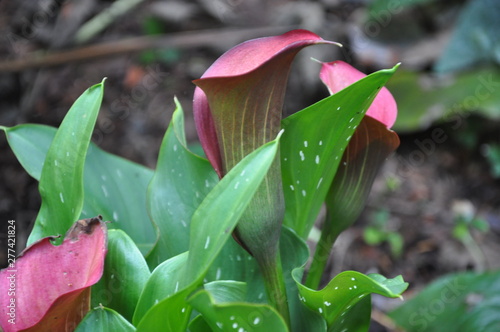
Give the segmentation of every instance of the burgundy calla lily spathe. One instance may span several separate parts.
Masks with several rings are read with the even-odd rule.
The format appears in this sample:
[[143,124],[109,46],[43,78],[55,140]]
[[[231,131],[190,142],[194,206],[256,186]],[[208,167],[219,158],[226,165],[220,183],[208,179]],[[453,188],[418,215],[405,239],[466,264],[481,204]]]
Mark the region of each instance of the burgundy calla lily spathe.
[[[304,47],[322,43],[328,43],[315,34],[305,30],[294,30],[279,36],[268,37],[251,40],[238,45],[221,56],[206,72],[201,79],[194,81],[197,86],[194,97],[193,111],[200,141],[209,160],[221,178],[244,157],[262,145],[274,139],[281,129],[282,108],[287,79],[291,64],[296,54]],[[277,250],[277,244],[284,213],[284,206],[279,159],[277,157],[264,181],[237,227],[234,236],[252,255],[258,255],[257,251],[265,250],[268,256],[270,251]]]
[[25,331],[69,331],[74,330],[90,308],[90,287],[101,278],[104,267],[104,260],[107,250],[107,232],[105,224],[98,218],[92,218],[78,221],[67,234],[62,245],[54,246],[51,242],[51,238],[44,238],[27,247],[13,264],[0,272],[0,325],[4,332]]

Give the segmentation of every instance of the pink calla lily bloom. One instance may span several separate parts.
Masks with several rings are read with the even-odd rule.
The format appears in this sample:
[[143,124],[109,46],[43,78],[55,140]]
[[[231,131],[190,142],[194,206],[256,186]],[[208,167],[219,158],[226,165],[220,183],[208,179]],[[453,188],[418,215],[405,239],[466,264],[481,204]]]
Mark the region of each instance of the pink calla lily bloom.
[[0,271],[0,325],[4,332],[25,331],[73,331],[90,309],[90,287],[101,278],[104,267],[104,260],[107,250],[107,232],[105,224],[98,218],[92,218],[78,221],[67,234],[62,244],[58,246],[52,245],[50,237],[44,238],[34,243],[24,250],[20,256],[6,268]]
[[[234,47],[221,56],[205,73],[202,78],[194,81],[197,86],[194,96],[193,111],[199,138],[208,159],[221,178],[249,153],[275,138],[281,129],[282,109],[286,85],[291,64],[297,53],[305,47],[316,44],[329,43],[313,33],[305,30],[294,30],[281,35],[250,40]],[[276,250],[284,213],[284,202],[279,158],[276,158],[260,188],[255,195],[235,231],[235,239],[248,251],[254,255],[261,254],[267,256],[274,256],[271,252]]]
[[[399,146],[399,139],[396,133],[389,129],[395,122],[397,115],[397,105],[392,95],[387,88],[383,87],[375,98],[367,111],[366,115],[357,128],[346,149],[328,194],[326,202],[334,222],[339,226],[338,233],[345,229],[357,219],[362,210],[376,175],[387,157]],[[323,63],[320,76],[332,95],[366,76],[350,65],[341,61]]]

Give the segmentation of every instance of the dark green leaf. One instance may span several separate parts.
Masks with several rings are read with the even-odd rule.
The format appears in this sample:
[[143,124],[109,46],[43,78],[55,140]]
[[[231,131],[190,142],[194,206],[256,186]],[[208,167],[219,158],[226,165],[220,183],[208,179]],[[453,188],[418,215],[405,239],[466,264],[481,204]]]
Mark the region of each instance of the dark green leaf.
[[285,224],[295,230],[302,238],[306,238],[314,222],[338,167],[345,149],[354,132],[377,93],[393,74],[397,67],[390,70],[381,70],[366,77],[343,90],[283,120],[282,125],[285,130],[281,146],[283,185],[285,195],[286,207]]
[[108,251],[105,263],[104,273],[100,280],[92,289],[92,306],[102,305],[117,311],[127,320],[132,321],[133,314],[140,295],[146,283],[150,276],[150,271],[144,258],[132,240],[127,234],[120,230],[110,230],[108,234]]
[[[145,167],[108,153],[98,148],[95,144],[91,143],[88,149],[84,172],[84,191],[85,195],[81,218],[87,218],[101,214],[105,220],[113,221],[107,227],[121,229],[131,236],[143,254],[148,253],[156,239],[154,231],[146,211],[146,192],[147,186],[153,174],[151,170]],[[50,145],[54,138],[56,132],[56,128],[35,124],[25,124],[9,128],[4,128],[10,146],[24,169],[34,178],[39,181],[44,160]]]
[[115,311],[111,309],[103,307],[97,307],[89,312],[81,322],[78,326],[75,332],[85,332],[108,331],[132,332],[136,331],[135,327],[119,314]]
[[311,309],[321,314],[327,322],[329,328],[338,320],[344,318],[350,309],[363,298],[373,293],[376,293],[388,297],[401,297],[401,293],[408,287],[408,283],[404,282],[401,276],[391,279],[387,279],[381,275],[375,274],[365,275],[361,273],[353,271],[346,271],[342,272],[332,279],[326,287],[321,290],[316,291],[306,287],[299,282],[303,272],[301,267],[293,271],[293,276],[298,286],[302,302]]
[[450,42],[435,66],[435,71],[442,72],[456,71],[477,64],[500,64],[500,37],[498,33],[500,29],[500,2],[493,0],[475,0],[468,3],[463,9],[459,18]]
[[80,216],[82,210],[84,198],[83,176],[86,154],[103,96],[103,82],[91,87],[77,99],[65,117],[52,142],[45,158],[40,178],[39,189],[42,200],[42,204],[33,229],[28,239],[28,245],[44,237],[64,234]]
[[161,146],[156,170],[148,189],[148,208],[151,218],[159,228],[159,239],[154,249],[148,256],[148,262],[154,267],[169,258],[177,255],[188,250],[190,232],[189,232],[192,215],[203,199],[218,181],[217,175],[208,161],[197,156],[188,150],[185,137],[183,112],[180,104],[175,100],[177,108],[173,115],[172,120],[166,133]]
[[288,331],[286,324],[279,314],[271,307],[267,305],[238,302],[221,303],[217,303],[207,290],[201,290],[190,297],[189,302],[196,310],[200,312],[209,326],[215,331],[241,331],[284,332]]
[[388,314],[400,326],[409,332],[467,332],[471,331],[492,332],[500,331],[500,317],[498,313],[500,309],[500,271],[493,271],[479,274],[467,272],[451,275],[441,278],[430,285],[413,298]]

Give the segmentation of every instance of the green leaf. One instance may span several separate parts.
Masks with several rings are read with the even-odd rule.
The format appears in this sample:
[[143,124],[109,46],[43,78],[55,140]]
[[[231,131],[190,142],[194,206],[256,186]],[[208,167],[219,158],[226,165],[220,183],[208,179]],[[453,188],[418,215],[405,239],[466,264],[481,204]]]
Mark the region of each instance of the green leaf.
[[[131,237],[144,255],[149,251],[156,240],[156,235],[147,215],[146,206],[146,188],[153,174],[151,170],[145,167],[108,153],[98,148],[95,144],[91,143],[88,149],[84,170],[84,191],[85,195],[81,218],[87,218],[101,214],[105,220],[113,220],[107,227],[123,229]],[[50,145],[56,133],[56,129],[48,126],[32,124],[24,124],[9,128],[4,128],[10,146],[24,169],[35,179],[40,180],[43,163]]]
[[148,262],[154,267],[169,258],[177,255],[188,250],[190,231],[189,233],[191,219],[194,212],[208,193],[218,181],[217,175],[208,161],[194,154],[187,149],[184,127],[183,111],[181,105],[175,100],[177,108],[173,115],[172,120],[166,133],[161,146],[156,170],[148,189],[148,209],[152,219],[158,227],[159,233],[158,241],[154,249],[148,256]]
[[84,193],[83,182],[83,174],[86,154],[103,96],[103,82],[89,88],[77,99],[65,117],[50,146],[45,159],[40,178],[39,189],[42,200],[42,204],[33,229],[28,239],[28,245],[44,237],[64,234],[80,216],[82,210]]
[[329,328],[338,320],[344,318],[350,309],[363,298],[372,293],[376,293],[388,297],[401,297],[401,293],[408,287],[408,283],[404,282],[401,276],[392,279],[388,279],[378,274],[373,274],[365,275],[361,273],[353,271],[346,271],[342,272],[329,282],[327,286],[321,290],[317,291],[313,290],[302,285],[300,281],[304,268],[296,268],[292,274],[298,287],[302,302],[311,309],[321,314],[327,322]]
[[477,64],[500,64],[500,39],[498,33],[500,29],[500,22],[498,19],[500,12],[500,2],[493,0],[476,0],[468,3],[462,10],[450,42],[435,65],[435,70],[439,72],[446,72],[459,70]]
[[107,331],[134,332],[136,331],[135,327],[131,324],[117,312],[111,309],[103,307],[97,307],[89,312],[81,322],[78,326],[75,332],[84,332]]
[[340,332],[344,331],[355,332],[368,332],[371,320],[371,295],[367,295],[361,299],[349,309],[347,310],[345,315],[340,319],[335,320],[328,330],[330,332]]
[[[186,303],[186,299],[201,283],[207,271],[231,235],[231,233],[267,172],[278,150],[278,138],[262,146],[247,156],[230,171],[213,189],[206,197],[193,215],[191,222],[190,247],[186,263],[179,264],[179,268],[175,270],[169,280],[167,291],[163,289],[149,290],[149,281],[146,287],[137,307],[137,311],[133,320],[137,327],[138,331],[178,331],[186,328],[192,307]],[[151,294],[167,297],[158,302],[152,301]],[[143,302],[143,296],[150,298]],[[171,295],[172,285],[174,285],[173,295]],[[154,304],[148,311],[148,305]],[[157,268],[151,276],[156,275]],[[163,284],[157,287],[167,287]],[[166,264],[169,260],[159,266]]]
[[211,282],[204,284],[205,290],[212,296],[214,303],[235,302],[240,301],[244,301],[246,296],[247,291],[247,287],[246,283],[230,280],[224,280],[220,281]]
[[247,156],[233,168],[222,179],[206,197],[195,212],[191,222],[191,228],[189,254],[186,270],[186,277],[184,281],[184,286],[201,280],[212,263],[220,252],[259,186],[273,161],[278,149],[278,138],[262,146]]
[[498,313],[500,309],[500,270],[478,274],[469,272],[449,275],[439,279],[427,287],[416,296],[388,314],[399,326],[410,332],[440,332],[471,331],[492,332],[500,330],[500,317]]
[[127,234],[120,230],[110,230],[108,234],[108,251],[105,263],[104,273],[100,280],[92,289],[92,306],[102,305],[117,311],[128,320],[132,321],[133,314],[142,291],[151,274],[144,258],[132,240]]
[[214,331],[230,331],[231,329],[235,331],[261,331],[284,332],[288,331],[286,324],[279,314],[273,308],[268,305],[239,302],[216,302],[211,294],[205,290],[200,290],[189,298],[189,303],[199,312],[200,312],[207,323]]
[[332,181],[345,149],[355,130],[377,93],[397,69],[397,66],[390,70],[381,70],[366,77],[337,93],[287,118],[282,121],[282,126],[285,130],[281,146],[283,184],[286,206],[285,224],[295,230],[302,238],[306,238],[314,222]]
[[193,332],[211,332],[212,330],[208,324],[205,320],[202,315],[199,315],[190,321],[188,328],[188,331]]
[[178,292],[180,284],[180,278],[187,260],[187,252],[182,254],[177,255],[157,266],[151,275],[144,288],[136,307],[132,322],[137,326],[148,310],[162,300],[167,298]]

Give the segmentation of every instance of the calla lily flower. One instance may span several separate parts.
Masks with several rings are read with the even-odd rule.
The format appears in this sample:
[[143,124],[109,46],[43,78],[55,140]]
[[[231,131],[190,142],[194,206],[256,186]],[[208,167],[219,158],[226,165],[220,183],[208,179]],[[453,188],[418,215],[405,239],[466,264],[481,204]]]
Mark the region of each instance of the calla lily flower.
[[98,217],[79,221],[70,229],[61,245],[57,246],[52,245],[50,237],[41,239],[30,246],[13,262],[6,268],[0,271],[0,325],[4,332],[23,331],[73,331],[89,310],[90,304],[90,287],[101,278],[104,267],[104,260],[107,249],[107,233],[105,224]]
[[[327,215],[323,226],[321,238],[314,257],[315,264],[312,265],[306,282],[310,288],[318,288],[321,273],[311,273],[313,268],[323,272],[332,246],[339,234],[350,226],[361,214],[377,173],[386,159],[399,145],[398,135],[390,129],[397,117],[397,106],[393,97],[387,88],[383,87],[375,98],[351,139],[345,151],[326,198]],[[320,76],[332,95],[366,76],[355,68],[341,61],[323,63]]]
[[[209,160],[219,176],[223,177],[226,173],[248,154],[276,137],[281,128],[282,108],[287,79],[292,61],[297,53],[306,46],[321,43],[328,43],[313,33],[305,30],[294,30],[279,36],[268,37],[251,40],[236,46],[221,56],[205,73],[202,78],[194,81],[197,86],[194,96],[193,112],[200,141]],[[276,158],[267,176],[235,230],[235,238],[254,256],[263,250],[262,255],[270,255],[269,250],[277,250],[277,244],[284,212],[284,205],[279,158]]]
[[[341,226],[339,232],[344,230],[357,219],[362,211],[376,175],[387,157],[399,146],[399,139],[396,133],[390,129],[395,122],[397,115],[397,106],[393,97],[387,88],[383,87],[374,100],[350,141],[344,154],[326,200],[327,206],[331,213],[335,215],[335,223]],[[367,76],[343,61],[336,61],[323,64],[320,74],[320,77],[332,94]]]
[[[286,85],[291,64],[296,54],[305,47],[316,44],[328,43],[315,34],[305,30],[294,30],[279,36],[268,37],[251,40],[236,46],[221,56],[205,73],[200,80],[193,81],[197,86],[194,96],[193,111],[199,138],[207,157],[218,174],[221,178],[247,155],[269,141],[275,139],[281,129],[282,109]],[[279,239],[285,210],[279,154],[275,159],[262,183],[236,226],[233,236],[240,245],[256,258],[262,272],[269,300],[288,323],[289,313],[279,251]]]

